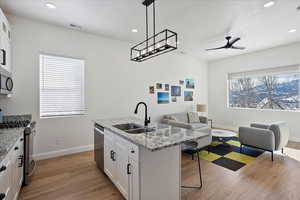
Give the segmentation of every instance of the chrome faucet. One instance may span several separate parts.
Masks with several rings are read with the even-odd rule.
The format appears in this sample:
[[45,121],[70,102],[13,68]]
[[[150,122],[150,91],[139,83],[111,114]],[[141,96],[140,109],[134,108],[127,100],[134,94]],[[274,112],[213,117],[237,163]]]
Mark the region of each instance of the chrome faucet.
[[137,114],[138,113],[138,109],[139,105],[143,104],[145,107],[145,117],[144,126],[149,126],[147,125],[151,122],[150,117],[148,119],[148,113],[146,112],[148,112],[146,103],[144,102],[139,102],[136,106],[134,113]]

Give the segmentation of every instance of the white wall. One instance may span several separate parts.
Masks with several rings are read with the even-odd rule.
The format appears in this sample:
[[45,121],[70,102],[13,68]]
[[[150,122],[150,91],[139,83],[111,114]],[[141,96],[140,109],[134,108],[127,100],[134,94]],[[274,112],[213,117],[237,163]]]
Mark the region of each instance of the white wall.
[[300,64],[300,58],[299,54],[300,50],[300,43],[296,43],[289,45],[253,53],[252,53],[212,62],[208,64],[209,84],[209,116],[213,119],[216,126],[227,128],[236,128],[242,125],[248,125],[252,122],[260,122],[267,123],[277,121],[285,121],[289,124],[291,131],[291,140],[300,141],[300,126],[299,122],[300,116],[300,112],[276,111],[267,111],[251,110],[233,109],[227,108],[227,74],[233,72],[247,71],[252,70],[265,68],[276,67],[294,64]]
[[[159,115],[192,109],[192,103],[182,102],[166,105],[157,105],[155,95],[148,95],[148,87],[158,82],[163,83],[177,83],[180,79],[189,78],[196,78],[196,95],[194,103],[207,103],[207,64],[193,58],[175,53],[163,55],[152,60],[139,64],[129,61],[130,44],[97,36],[63,28],[39,23],[13,16],[8,16],[12,27],[13,47],[13,72],[15,86],[13,97],[9,99],[1,99],[0,104],[6,114],[14,114],[31,113],[38,124],[38,133],[35,145],[35,152],[39,159],[92,148],[93,143],[92,120],[98,118],[116,117],[132,115],[137,101],[144,101],[148,103],[151,117],[157,119]],[[38,57],[40,52],[51,54],[81,58],[86,59],[86,100],[87,112],[86,116],[49,119],[39,119],[39,93],[38,74],[39,70]]]

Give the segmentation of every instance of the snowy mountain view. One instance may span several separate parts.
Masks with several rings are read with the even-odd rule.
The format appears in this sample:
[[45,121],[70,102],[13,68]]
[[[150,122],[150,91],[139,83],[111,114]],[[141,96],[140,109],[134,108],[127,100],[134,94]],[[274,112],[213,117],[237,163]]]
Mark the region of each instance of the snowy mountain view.
[[237,79],[233,79],[229,81],[229,106],[236,108],[248,108],[265,109],[288,110],[300,110],[300,103],[299,105],[300,97],[299,93],[300,85],[300,74],[282,74],[280,75],[275,75],[256,77],[252,77]]

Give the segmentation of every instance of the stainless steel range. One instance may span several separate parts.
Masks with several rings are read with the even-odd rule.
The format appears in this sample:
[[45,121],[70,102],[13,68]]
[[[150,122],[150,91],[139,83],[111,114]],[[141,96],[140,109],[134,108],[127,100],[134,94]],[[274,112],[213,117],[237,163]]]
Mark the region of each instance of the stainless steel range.
[[23,186],[25,186],[29,184],[31,175],[33,174],[35,167],[35,162],[33,159],[33,146],[34,138],[36,134],[36,130],[35,129],[36,123],[35,121],[31,122],[31,115],[19,115],[15,116],[4,116],[3,121],[3,123],[0,123],[0,129],[21,128],[23,128],[24,134],[24,151],[23,160],[24,166],[23,171],[24,169],[23,178]]

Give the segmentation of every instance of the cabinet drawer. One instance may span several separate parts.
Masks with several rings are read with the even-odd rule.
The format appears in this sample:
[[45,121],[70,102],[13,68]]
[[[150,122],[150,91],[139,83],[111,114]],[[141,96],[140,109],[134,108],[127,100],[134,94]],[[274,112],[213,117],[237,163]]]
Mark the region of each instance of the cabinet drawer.
[[137,162],[139,161],[139,150],[138,146],[132,143],[129,143],[128,148],[128,154],[130,158],[131,158]]
[[139,150],[138,146],[123,138],[121,137],[123,136],[117,136],[119,135],[115,134],[114,141],[120,145],[124,145],[124,147],[126,147],[127,154],[129,158],[131,158],[137,162],[138,162],[139,158]]

